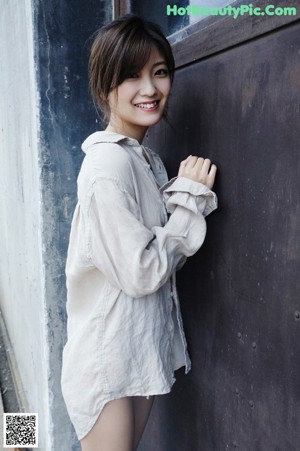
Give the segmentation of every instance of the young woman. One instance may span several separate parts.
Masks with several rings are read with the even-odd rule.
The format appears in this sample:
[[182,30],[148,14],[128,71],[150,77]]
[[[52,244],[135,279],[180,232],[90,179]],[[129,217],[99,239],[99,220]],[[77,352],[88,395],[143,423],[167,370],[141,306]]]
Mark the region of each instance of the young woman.
[[84,451],[136,451],[151,409],[153,396],[170,392],[175,379],[174,371],[183,366],[189,371],[190,366],[175,283],[175,272],[202,246],[206,231],[205,216],[216,208],[216,196],[212,191],[217,167],[207,159],[190,156],[180,164],[178,176],[168,182],[164,166],[157,154],[142,144],[147,129],[163,117],[173,81],[174,61],[170,46],[158,26],[133,15],[126,15],[101,28],[93,43],[90,60],[90,83],[93,97],[108,118],[107,128],[88,137],[82,147],[86,154],[78,179],[78,202],[73,217],[66,268],[67,286],[68,339],[63,355],[62,389],[68,411]]

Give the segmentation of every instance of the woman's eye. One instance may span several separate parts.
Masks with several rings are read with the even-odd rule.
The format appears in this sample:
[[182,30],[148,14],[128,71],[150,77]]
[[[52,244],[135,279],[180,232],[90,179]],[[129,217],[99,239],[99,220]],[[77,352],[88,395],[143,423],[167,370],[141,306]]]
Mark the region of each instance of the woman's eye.
[[169,73],[167,69],[158,69],[160,70],[156,71],[155,75],[158,76],[162,77],[170,75],[169,74]]

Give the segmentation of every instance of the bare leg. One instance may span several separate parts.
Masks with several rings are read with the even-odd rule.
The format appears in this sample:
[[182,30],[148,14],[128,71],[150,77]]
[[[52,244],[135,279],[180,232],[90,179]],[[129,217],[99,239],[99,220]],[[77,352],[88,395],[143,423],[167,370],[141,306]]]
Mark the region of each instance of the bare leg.
[[127,397],[111,401],[106,404],[97,421],[91,430],[81,441],[82,451],[134,451],[134,407],[132,398]]
[[133,397],[134,413],[134,450],[136,451],[137,449],[149,417],[153,403],[154,397],[152,396],[147,399],[146,397],[136,396]]

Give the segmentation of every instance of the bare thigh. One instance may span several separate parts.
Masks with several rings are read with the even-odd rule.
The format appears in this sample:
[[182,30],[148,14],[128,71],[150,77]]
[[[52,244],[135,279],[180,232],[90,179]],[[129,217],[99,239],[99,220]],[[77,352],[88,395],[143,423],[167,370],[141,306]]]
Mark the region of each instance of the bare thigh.
[[133,399],[129,397],[123,398],[111,401],[106,404],[94,426],[91,430],[81,441],[82,451],[135,451],[134,444],[134,406]]
[[146,397],[136,396],[133,397],[134,411],[134,450],[137,450],[138,445],[140,441],[146,425],[150,414],[153,403],[154,397],[152,396],[147,399]]

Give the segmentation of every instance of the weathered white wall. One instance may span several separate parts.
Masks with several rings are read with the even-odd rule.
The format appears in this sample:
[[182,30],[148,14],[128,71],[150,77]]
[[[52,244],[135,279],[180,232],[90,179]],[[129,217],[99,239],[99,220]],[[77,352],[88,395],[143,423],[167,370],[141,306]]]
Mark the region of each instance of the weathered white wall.
[[62,350],[66,340],[66,310],[65,263],[71,219],[76,202],[76,180],[83,156],[80,146],[86,136],[100,127],[88,90],[87,69],[90,37],[99,26],[111,18],[112,0],[46,0],[0,0],[0,244],[0,305],[30,410],[39,414],[40,451],[78,451],[80,447],[66,410],[60,387]]
[[0,158],[0,238],[1,242],[0,261],[0,304],[15,356],[30,411],[39,413],[41,449],[50,451],[50,433],[47,366],[47,344],[45,328],[45,304],[43,284],[44,279],[42,257],[41,218],[41,199],[40,176],[38,157],[39,135],[38,125],[39,121],[38,100],[34,65],[32,8],[30,0],[1,0],[0,17]]

